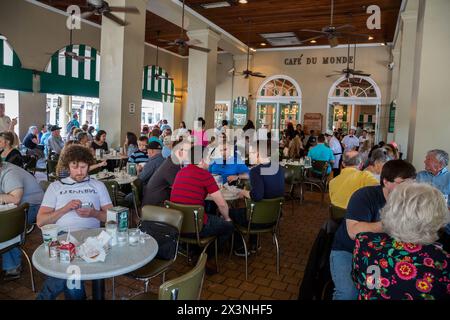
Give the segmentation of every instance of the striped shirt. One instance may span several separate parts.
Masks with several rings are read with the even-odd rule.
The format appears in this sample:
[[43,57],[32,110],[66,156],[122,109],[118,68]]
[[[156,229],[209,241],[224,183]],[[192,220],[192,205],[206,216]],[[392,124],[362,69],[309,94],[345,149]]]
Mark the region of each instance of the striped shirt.
[[[170,200],[175,203],[190,205],[199,205],[204,206],[204,201],[207,195],[218,191],[219,189],[215,180],[209,172],[192,164],[180,170],[176,176],[172,189]],[[207,215],[205,212],[204,217],[204,224],[207,224]]]
[[128,160],[128,162],[133,163],[141,163],[148,162],[148,157],[146,149],[145,151],[137,150],[131,154]]

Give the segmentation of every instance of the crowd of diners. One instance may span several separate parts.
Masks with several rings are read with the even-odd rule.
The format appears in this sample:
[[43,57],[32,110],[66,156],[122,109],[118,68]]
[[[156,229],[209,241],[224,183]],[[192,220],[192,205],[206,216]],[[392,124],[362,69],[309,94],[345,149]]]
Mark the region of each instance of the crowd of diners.
[[[196,128],[188,129],[183,121],[175,130],[164,120],[153,126],[146,125],[136,133],[128,132],[117,152],[127,161],[137,164],[139,178],[143,184],[142,205],[162,206],[166,200],[179,204],[204,206],[205,210],[200,237],[214,235],[218,237],[219,248],[223,249],[235,230],[234,224],[248,225],[245,205],[230,207],[221,191],[221,184],[240,185],[242,181],[248,181],[249,189],[242,188],[238,197],[258,201],[285,196],[285,169],[277,163],[281,158],[296,159],[307,156],[314,161],[328,162],[329,193],[331,205],[345,209],[346,213],[335,234],[330,257],[330,269],[335,288],[334,299],[448,299],[450,295],[450,256],[448,252],[450,241],[449,213],[450,175],[448,171],[449,156],[445,150],[432,149],[425,156],[425,169],[417,173],[413,165],[402,158],[395,143],[374,145],[372,133],[352,127],[345,136],[340,130],[328,130],[323,133],[305,135],[300,124],[295,127],[291,122],[281,134],[276,155],[260,151],[272,149],[274,141],[270,136],[257,140],[255,144],[242,146],[234,139],[225,120],[210,138],[205,128],[205,119],[199,118]],[[113,206],[106,185],[90,176],[90,172],[106,167],[107,161],[95,161],[96,150],[110,151],[105,130],[97,130],[87,124],[80,125],[75,113],[67,125],[65,139],[60,136],[61,127],[54,125],[42,126],[40,133],[37,126],[32,126],[23,140],[24,152],[17,150],[18,138],[14,131],[15,121],[5,115],[5,106],[0,104],[0,203],[29,204],[28,224],[36,223],[38,227],[55,223],[63,230],[80,230],[100,227],[106,220],[106,211]],[[58,160],[57,177],[44,192],[35,177],[23,168],[29,157]],[[64,280],[48,277],[38,295],[37,299],[54,299],[63,291],[67,299],[86,299],[84,284],[79,288],[68,288]],[[2,254],[3,279],[10,281],[21,277],[21,253],[17,248]],[[208,248],[207,274],[215,273],[213,254]],[[234,241],[234,254],[244,257],[243,242]],[[247,254],[255,253],[258,248],[256,238],[250,237],[251,249]],[[262,174],[262,169],[273,165],[278,169],[270,174]],[[256,129],[249,120],[242,132]],[[81,208],[83,202],[93,203],[92,208]],[[252,225],[253,228],[266,228],[266,225]],[[370,271],[373,266],[378,268],[375,274]]]

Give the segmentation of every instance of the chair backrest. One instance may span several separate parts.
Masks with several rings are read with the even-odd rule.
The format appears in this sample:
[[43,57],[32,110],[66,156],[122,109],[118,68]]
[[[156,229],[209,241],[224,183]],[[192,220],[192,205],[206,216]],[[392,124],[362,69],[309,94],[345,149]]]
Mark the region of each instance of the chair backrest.
[[24,164],[24,169],[33,174],[35,173],[36,169],[37,162],[37,158],[33,156],[25,156],[24,158],[23,156]]
[[169,201],[165,201],[166,208],[174,209],[179,211],[183,213],[183,221],[181,229],[181,234],[197,234],[198,239],[198,234],[202,231],[203,225],[204,206],[194,205],[187,205],[177,204]]
[[334,220],[334,221],[338,221],[342,220],[345,216],[346,212],[346,209],[344,208],[338,207],[332,204],[330,204],[329,210],[330,214],[330,218]]
[[247,217],[249,221],[249,228],[253,223],[262,224],[278,224],[279,219],[284,198],[280,197],[278,198],[268,199],[264,199],[260,201],[256,202],[251,200],[246,199],[247,213]]
[[142,209],[142,221],[154,221],[166,223],[178,229],[179,233],[181,231],[183,219],[183,213],[178,210],[165,208],[163,207],[149,205],[145,205]]
[[106,181],[102,181],[105,185],[107,189],[110,196],[112,202],[115,207],[117,204],[117,193],[119,189],[119,185],[117,181],[111,180],[104,180]]
[[143,186],[142,181],[138,178],[139,179],[135,179],[132,183],[131,186],[134,198],[136,202],[137,207],[141,207],[142,198],[143,194]]
[[0,212],[0,243],[8,241],[13,239],[18,236],[22,235],[22,244],[25,240],[26,230],[26,219],[27,215],[26,213],[29,206],[27,202],[15,208],[5,211]]
[[326,178],[327,176],[327,171],[329,163],[327,161],[313,160],[311,164],[312,166],[312,171],[316,173],[320,173],[319,175],[322,180]]
[[56,173],[56,169],[58,161],[59,160],[55,160],[47,159],[46,167],[47,169],[47,175],[49,175],[51,173]]
[[284,167],[285,179],[285,183],[290,184],[298,183],[301,179],[302,172],[302,168],[299,166],[286,164]]
[[45,193],[48,187],[51,183],[50,181],[43,180],[39,182],[39,184],[43,190]]
[[201,294],[203,283],[205,271],[205,267],[207,259],[207,253],[202,253],[199,258],[197,263],[195,267],[191,270],[185,274],[179,277],[165,282],[160,286],[159,291],[159,300],[199,300]]

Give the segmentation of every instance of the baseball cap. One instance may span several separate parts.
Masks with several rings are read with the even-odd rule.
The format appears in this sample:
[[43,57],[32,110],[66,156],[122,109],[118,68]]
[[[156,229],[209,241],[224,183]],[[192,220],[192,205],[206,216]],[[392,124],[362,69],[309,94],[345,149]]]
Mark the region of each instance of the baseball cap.
[[51,132],[58,130],[62,129],[62,128],[56,125],[52,125],[54,126],[51,126],[50,131],[53,131]]
[[357,128],[355,126],[351,126],[350,130],[355,130],[356,132]]
[[150,142],[147,146],[147,149],[160,150],[162,149],[161,144],[155,141]]
[[327,129],[329,130],[326,130],[325,135],[329,136],[333,136],[333,131],[331,129]]

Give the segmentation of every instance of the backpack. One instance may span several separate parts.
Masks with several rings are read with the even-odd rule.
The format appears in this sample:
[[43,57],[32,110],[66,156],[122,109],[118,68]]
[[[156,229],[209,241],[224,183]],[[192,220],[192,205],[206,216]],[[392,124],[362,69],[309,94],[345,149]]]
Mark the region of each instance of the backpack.
[[152,236],[157,241],[158,245],[158,252],[156,258],[164,260],[173,260],[177,252],[177,246],[179,235],[178,229],[175,227],[166,223],[153,221],[142,221],[140,225],[140,230]]

